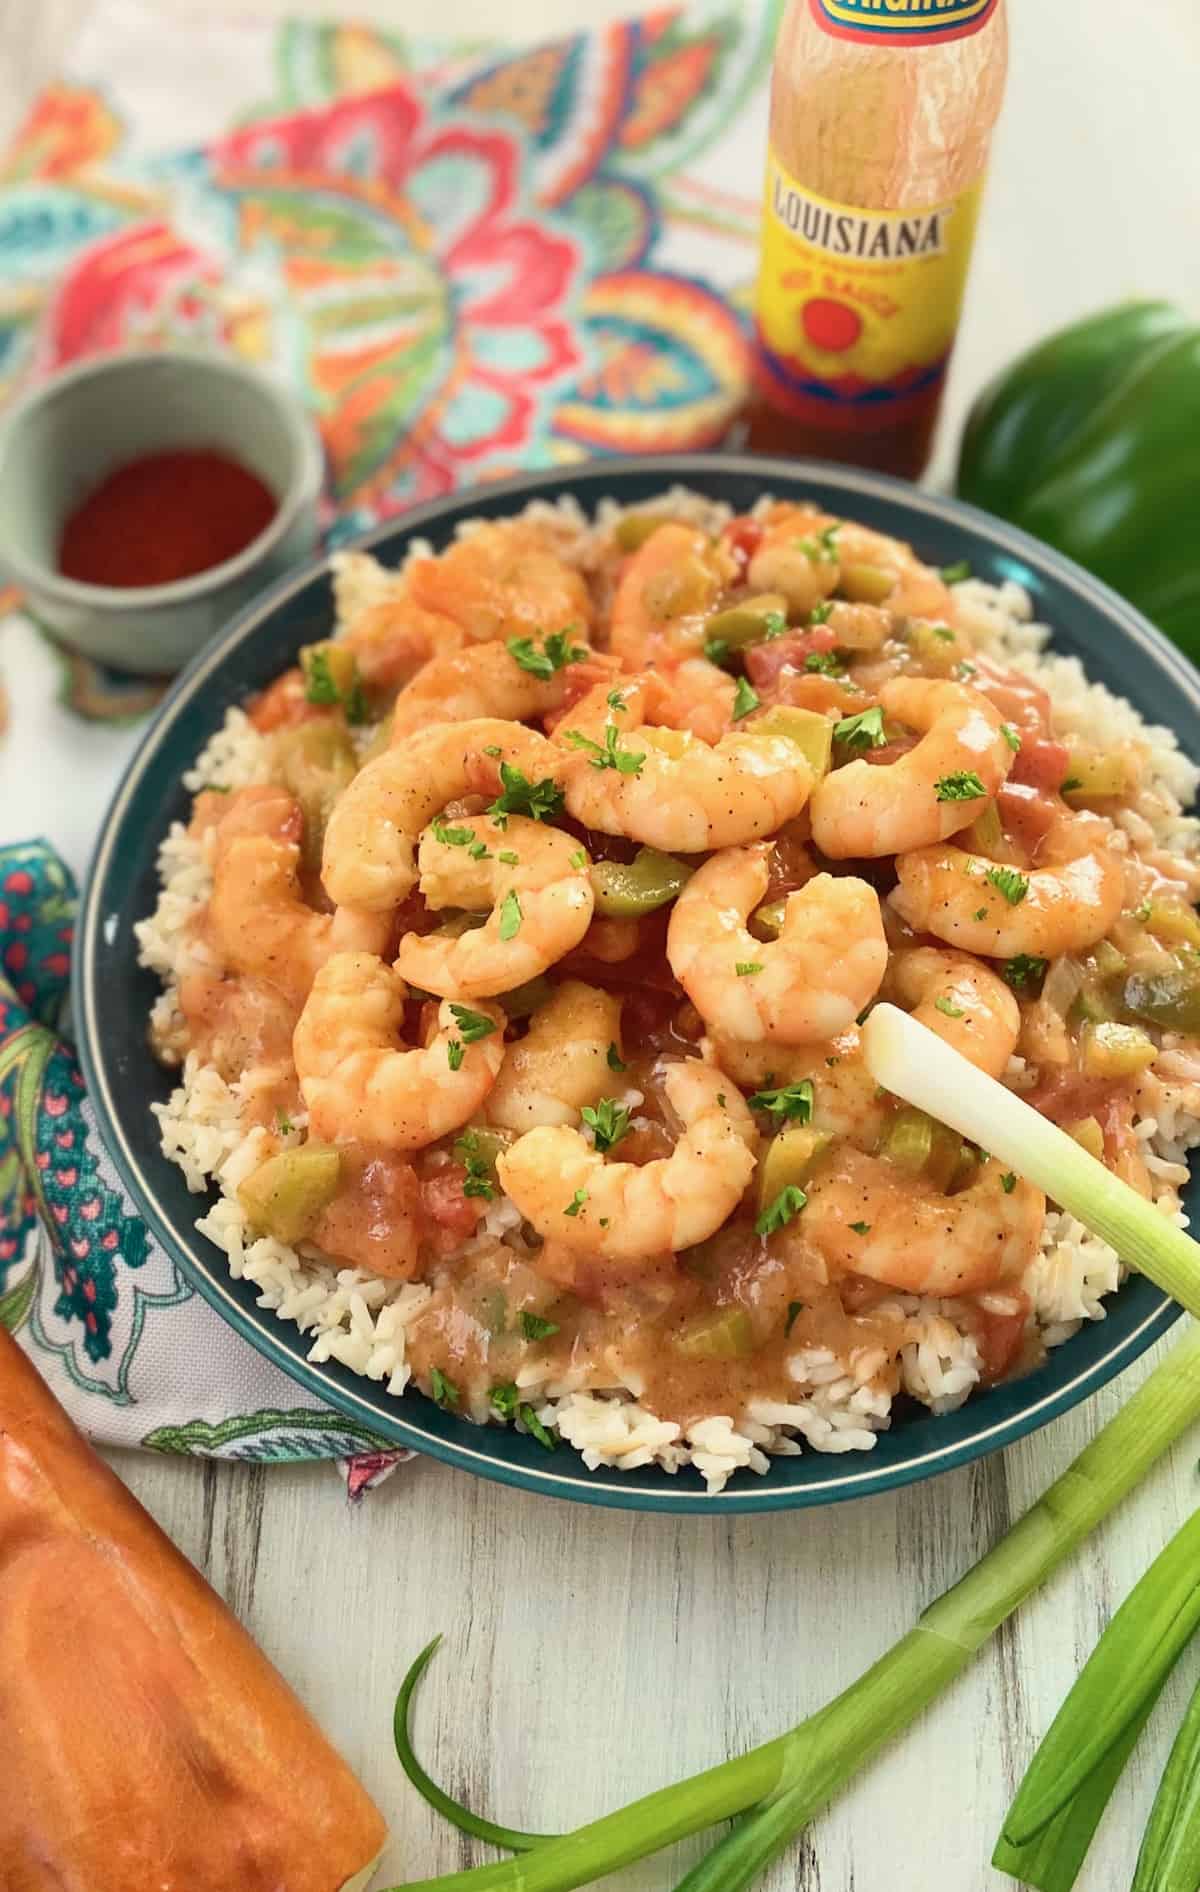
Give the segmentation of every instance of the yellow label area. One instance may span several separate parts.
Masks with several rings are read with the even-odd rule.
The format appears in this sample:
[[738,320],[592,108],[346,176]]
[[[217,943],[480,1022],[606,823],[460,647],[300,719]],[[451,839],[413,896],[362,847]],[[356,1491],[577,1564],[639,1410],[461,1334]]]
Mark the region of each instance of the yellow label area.
[[780,165],[773,151],[768,159],[757,311],[759,336],[771,377],[802,399],[825,388],[846,401],[885,401],[910,395],[944,365],[958,324],[982,192],[982,180],[956,199],[918,211],[873,211],[831,202],[807,190]]

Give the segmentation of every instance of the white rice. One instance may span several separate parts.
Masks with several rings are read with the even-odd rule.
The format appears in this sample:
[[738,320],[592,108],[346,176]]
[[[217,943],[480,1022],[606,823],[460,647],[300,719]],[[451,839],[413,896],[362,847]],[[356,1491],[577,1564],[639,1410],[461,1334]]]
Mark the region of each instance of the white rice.
[[[165,981],[152,1024],[165,1060],[184,1063],[179,1084],[166,1104],[156,1105],[164,1153],[183,1170],[189,1190],[221,1192],[195,1226],[228,1257],[231,1275],[254,1283],[259,1303],[311,1336],[310,1360],[335,1360],[400,1395],[410,1381],[404,1330],[432,1296],[429,1286],[383,1281],[336,1265],[316,1250],[254,1237],[235,1195],[238,1183],[261,1161],[262,1130],[242,1131],[239,1089],[188,1053],[176,996],[179,978],[206,965],[206,947],[191,924],[212,887],[210,844],[174,824],[159,851],[162,891],[154,914],[136,928],[141,960]],[[590,1468],[656,1465],[670,1474],[691,1463],[716,1493],[738,1469],[765,1473],[772,1457],[811,1449],[827,1453],[869,1450],[890,1422],[893,1397],[901,1391],[940,1413],[960,1406],[980,1380],[980,1351],[950,1302],[899,1294],[875,1311],[905,1325],[902,1345],[859,1350],[842,1360],[826,1349],[798,1348],[788,1363],[794,1398],[753,1401],[740,1423],[716,1413],[682,1428],[640,1405],[641,1383],[611,1348],[600,1383],[580,1369],[555,1382],[534,1362],[518,1373],[519,1390],[543,1427],[555,1428]],[[1029,596],[1011,580],[998,588],[970,579],[955,588],[963,620],[981,648],[1040,681],[1053,698],[1057,728],[1106,746],[1135,742],[1143,756],[1144,786],[1123,825],[1133,845],[1196,855],[1200,823],[1183,810],[1195,798],[1200,770],[1181,754],[1172,731],[1144,724],[1130,704],[1087,679],[1077,660],[1045,652],[1050,630],[1034,622]],[[1087,1321],[1099,1321],[1124,1272],[1116,1254],[1068,1214],[1048,1212],[1038,1253],[1021,1284],[1032,1301],[1031,1321],[1045,1346],[1059,1345]],[[1200,1056],[1168,1040],[1143,1086],[1139,1132],[1161,1210],[1184,1223],[1177,1190],[1187,1181],[1186,1152],[1200,1141]],[[233,709],[183,780],[188,790],[237,788],[269,779],[269,747],[241,710]],[[525,515],[553,526],[563,555],[584,572],[596,568],[621,506],[604,500],[591,521],[568,499],[529,506]],[[342,553],[333,560],[338,626],[395,592],[399,576],[362,553]],[[729,509],[677,488],[636,509],[691,518],[715,531],[731,516]],[[487,1243],[513,1234],[522,1219],[513,1203],[491,1203],[472,1241]],[[1014,1057],[1005,1080],[1019,1090],[1033,1075]],[[408,555],[427,556],[432,548],[417,542]]]

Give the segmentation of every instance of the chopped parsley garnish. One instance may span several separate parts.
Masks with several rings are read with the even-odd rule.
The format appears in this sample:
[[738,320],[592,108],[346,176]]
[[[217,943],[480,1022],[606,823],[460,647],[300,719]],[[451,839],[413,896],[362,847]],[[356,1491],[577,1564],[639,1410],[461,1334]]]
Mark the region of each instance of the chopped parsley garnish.
[[1020,733],[1013,724],[1006,722],[1001,725],[1001,732],[1010,750],[1014,753],[1020,751],[1022,740]]
[[977,773],[970,771],[959,771],[938,779],[935,784],[935,797],[940,802],[951,802],[971,800],[983,797],[986,793],[985,787]]
[[432,1367],[431,1372],[431,1397],[441,1408],[456,1408],[460,1402],[459,1390],[454,1382],[437,1367]]
[[735,962],[735,972],[738,977],[752,976],[764,970],[763,962]]
[[513,866],[518,865],[520,857],[517,853],[511,850],[498,851],[497,859],[503,864]]
[[721,666],[729,650],[728,640],[719,638],[712,638],[705,641],[703,648],[703,654],[714,665]]
[[626,712],[628,706],[621,689],[617,687],[610,691],[606,698],[606,704],[616,712]]
[[848,747],[856,749],[867,749],[885,746],[886,742],[883,726],[883,707],[877,706],[842,719],[835,724],[833,730],[834,740]]
[[628,1133],[632,1111],[609,1098],[604,1098],[595,1106],[584,1106],[581,1111],[582,1120],[592,1130],[596,1150],[601,1153],[608,1152]]
[[727,1095],[723,1092],[717,1094],[717,1106],[723,1110],[727,1109]]
[[489,1392],[489,1403],[498,1416],[506,1420],[512,1418],[519,1404],[519,1392],[515,1382],[493,1384]]
[[805,1312],[805,1304],[800,1301],[792,1301],[788,1303],[787,1317],[785,1327],[785,1336],[789,1335],[794,1324],[800,1313]]
[[839,674],[843,667],[836,653],[831,651],[811,651],[805,656],[804,665],[806,672],[833,675]]
[[988,908],[984,906],[975,910],[973,917],[976,921],[982,921],[987,918]]
[[559,1324],[528,1311],[522,1311],[520,1318],[521,1331],[526,1340],[536,1341],[550,1337],[559,1331]]
[[836,539],[841,529],[840,523],[835,523],[823,529],[816,537],[802,537],[794,541],[797,548],[811,561],[835,562],[838,557]]
[[750,1108],[768,1112],[780,1119],[806,1124],[811,1120],[814,1098],[814,1088],[811,1079],[804,1079],[778,1089],[757,1091],[748,1098]]
[[464,1048],[462,1042],[457,1039],[450,1039],[447,1043],[447,1059],[450,1070],[455,1073],[461,1068],[464,1056]]
[[1082,785],[1081,778],[1072,776],[1065,779],[1062,783],[1060,789],[1060,793],[1066,794],[1066,793],[1080,789]]
[[461,1155],[467,1174],[462,1187],[464,1197],[491,1200],[495,1198],[497,1190],[492,1180],[492,1169],[487,1159],[479,1154],[478,1137],[474,1131],[466,1131],[455,1140],[455,1148]]
[[803,1210],[807,1201],[806,1192],[796,1185],[788,1185],[781,1191],[758,1217],[755,1223],[756,1234],[766,1236],[781,1230]]
[[1002,974],[1008,984],[1015,990],[1021,990],[1042,977],[1046,971],[1047,961],[1045,957],[1023,954],[1019,954],[1006,961],[1002,968]]
[[527,1432],[545,1449],[551,1451],[556,1449],[559,1441],[555,1433],[546,1428],[530,1405],[524,1404],[517,1407],[517,1416]]
[[962,1018],[965,1014],[963,1008],[955,1004],[949,999],[943,996],[939,996],[934,1001],[935,1009],[949,1018]]
[[325,706],[336,704],[341,701],[341,694],[332,673],[327,653],[319,647],[314,647],[304,653],[302,660],[305,679],[305,699],[311,704]]
[[827,623],[832,613],[833,605],[831,601],[826,600],[815,606],[810,613],[808,621],[811,626],[817,626]]
[[967,680],[977,674],[977,666],[965,659],[956,664],[953,674],[959,680]]
[[1002,1190],[1007,1194],[1011,1194],[1015,1188],[1016,1182],[1016,1177],[1014,1172],[1008,1172],[1000,1177]]
[[602,770],[611,768],[624,775],[639,775],[645,760],[645,753],[620,749],[619,734],[615,726],[610,724],[606,727],[604,745],[599,744],[579,731],[573,730],[565,732],[564,740],[573,747],[594,752],[588,757],[592,767]]
[[970,578],[972,569],[969,561],[964,559],[941,568],[940,576],[946,584],[955,584]]
[[565,630],[545,636],[540,651],[529,637],[508,639],[506,645],[507,650],[519,667],[540,680],[549,681],[557,671],[570,663],[580,661],[586,654],[585,647],[568,643],[569,631]]
[[1011,867],[995,866],[988,869],[985,877],[1002,895],[1008,904],[1015,906],[1021,904],[1029,891],[1029,881],[1027,877]]
[[789,628],[786,617],[783,613],[777,610],[772,610],[764,614],[762,621],[765,641],[771,641],[786,634]]
[[502,761],[499,769],[502,791],[487,810],[501,828],[506,825],[505,817],[511,813],[522,814],[539,821],[549,820],[562,810],[564,799],[563,794],[551,777],[531,782],[519,768]]
[[522,923],[522,911],[516,890],[510,888],[504,897],[500,907],[499,937],[502,942],[507,942],[514,938],[519,931]]
[[745,676],[738,679],[734,700],[732,718],[734,722],[740,720],[760,706],[760,698]]
[[627,1066],[620,1056],[617,1045],[610,1042],[606,1056],[608,1067],[615,1072],[622,1072],[626,1070]]
[[588,865],[588,857],[586,851],[582,847],[571,854],[569,858],[569,864],[573,869],[581,870]]
[[293,1127],[290,1119],[283,1111],[277,1112],[277,1129],[279,1134],[285,1136],[290,1134]]
[[955,641],[956,634],[952,627],[934,624],[930,627],[937,640],[952,643]]
[[472,860],[480,860],[490,858],[490,851],[483,841],[475,841],[469,847],[467,851]]
[[496,1031],[496,1024],[492,1019],[461,1004],[451,1003],[450,1010],[460,1031],[463,1042],[469,1044],[476,1042]]
[[1152,901],[1147,897],[1141,901],[1133,911],[1133,917],[1143,923],[1149,921],[1152,911]]
[[864,1221],[851,1222],[849,1226],[853,1232],[864,1235],[870,1232],[871,1225]]
[[564,1214],[571,1217],[578,1217],[588,1198],[586,1189],[576,1188],[571,1203],[564,1209]]

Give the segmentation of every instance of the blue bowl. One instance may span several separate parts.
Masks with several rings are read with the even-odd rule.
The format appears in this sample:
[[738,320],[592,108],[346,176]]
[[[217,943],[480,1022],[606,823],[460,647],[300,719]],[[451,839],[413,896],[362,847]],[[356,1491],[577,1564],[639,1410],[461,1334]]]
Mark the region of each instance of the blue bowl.
[[[513,1430],[473,1427],[411,1391],[400,1400],[335,1363],[311,1364],[301,1332],[256,1304],[252,1285],[231,1279],[223,1256],[193,1229],[200,1203],[160,1151],[150,1101],[167,1096],[172,1082],[149,1053],[145,1023],[158,988],[154,976],[137,966],[133,924],[155,906],[157,846],[170,820],[187,815],[181,774],[234,706],[293,662],[299,646],[327,635],[334,614],[328,562],[317,562],[266,591],[183,673],[149,728],[107,813],[83,900],[76,950],[75,1017],[81,1059],[101,1129],[122,1177],[154,1235],[231,1325],[306,1390],[373,1428],[384,1440],[408,1446],[496,1480],[553,1496],[627,1509],[685,1512],[757,1512],[830,1503],[899,1486],[978,1458],[1047,1423],[1090,1395],[1164,1334],[1181,1311],[1146,1280],[1132,1277],[1110,1302],[1106,1320],[1088,1325],[1028,1377],[984,1391],[952,1415],[903,1417],[865,1454],[776,1458],[765,1477],[739,1472],[721,1495],[709,1497],[694,1470],[588,1471],[572,1450],[551,1453]],[[976,575],[995,582],[1013,578],[1031,593],[1038,617],[1055,627],[1055,649],[1080,656],[1092,677],[1131,699],[1146,719],[1174,728],[1188,754],[1200,754],[1200,675],[1131,606],[1068,560],[976,509],[915,490],[895,480],[833,465],[710,455],[604,461],[492,485],[416,509],[358,542],[388,563],[398,562],[415,535],[444,547],[463,518],[507,516],[532,499],[571,495],[590,513],[606,495],[636,505],[678,481],[744,511],[764,492],[809,499],[906,540],[934,565],[969,559]]]

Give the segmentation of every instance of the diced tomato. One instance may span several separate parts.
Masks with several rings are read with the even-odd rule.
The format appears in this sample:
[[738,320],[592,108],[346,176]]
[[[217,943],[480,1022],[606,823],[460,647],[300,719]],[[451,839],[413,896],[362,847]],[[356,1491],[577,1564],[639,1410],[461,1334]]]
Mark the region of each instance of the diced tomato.
[[1071,1067],[1058,1067],[1046,1071],[1036,1086],[1024,1098],[1042,1114],[1059,1124],[1075,1122],[1092,1115],[1102,1122],[1114,1096],[1114,1081],[1090,1076]]
[[1033,859],[1047,834],[1057,821],[1059,810],[1034,786],[1009,780],[1000,790],[997,797],[997,807],[1005,833]]
[[780,637],[749,647],[745,655],[745,668],[750,681],[758,691],[771,687],[778,679],[781,671],[788,668],[803,672],[806,658],[811,654],[828,653],[837,647],[836,633],[826,624],[790,632]]
[[463,1185],[468,1177],[464,1166],[451,1162],[420,1182],[421,1207],[425,1218],[456,1241],[466,1238],[472,1233],[486,1206],[482,1198],[464,1196]]
[[546,714],[543,725],[550,734],[564,716],[596,685],[609,679],[619,672],[620,666],[618,659],[601,652],[589,652],[587,657],[566,667],[562,672],[564,696],[559,708]]
[[980,1353],[981,1377],[985,1384],[992,1384],[1003,1378],[1013,1365],[1020,1351],[1028,1319],[1028,1300],[1022,1293],[1018,1293],[1012,1297],[1020,1303],[1011,1313],[996,1313],[980,1308],[978,1323],[974,1328],[974,1335]]
[[1009,781],[1030,786],[1044,793],[1057,792],[1070,773],[1070,753],[1065,744],[1051,739],[1026,736],[1013,760]]
[[764,529],[759,523],[749,518],[743,517],[732,520],[721,532],[721,543],[737,562],[740,576],[744,574],[746,568],[761,544]]

